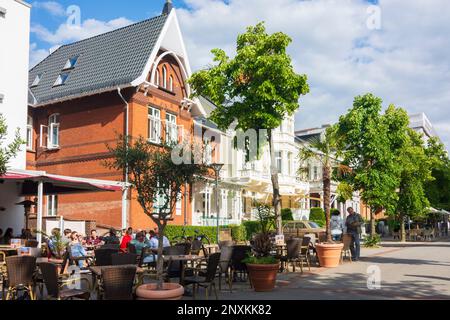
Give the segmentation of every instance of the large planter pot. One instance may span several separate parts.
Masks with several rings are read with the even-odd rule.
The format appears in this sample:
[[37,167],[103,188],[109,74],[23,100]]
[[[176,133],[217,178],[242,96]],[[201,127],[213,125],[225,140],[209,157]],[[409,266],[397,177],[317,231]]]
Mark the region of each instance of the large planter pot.
[[338,244],[318,244],[316,245],[316,249],[319,260],[321,267],[328,268],[334,268],[338,266],[339,266],[341,254],[344,245],[342,243]]
[[253,287],[256,292],[265,292],[272,291],[275,287],[276,280],[279,269],[279,263],[275,264],[247,264],[247,268],[249,275],[250,280]]
[[157,284],[151,283],[153,284],[148,284],[142,285],[137,288],[136,293],[137,300],[180,300],[184,293],[184,287],[179,284],[175,283],[163,283],[163,290],[157,290]]

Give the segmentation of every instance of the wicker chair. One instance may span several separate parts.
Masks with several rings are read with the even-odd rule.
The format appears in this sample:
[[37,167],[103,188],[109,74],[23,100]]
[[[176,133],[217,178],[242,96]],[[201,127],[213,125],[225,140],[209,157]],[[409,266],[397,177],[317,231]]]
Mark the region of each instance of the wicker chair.
[[25,245],[25,247],[36,248],[38,247],[39,243],[37,240],[26,240]]
[[137,254],[127,253],[115,253],[111,255],[111,262],[113,266],[124,265],[135,265],[137,264],[138,256]]
[[343,263],[344,259],[344,257],[348,257],[351,263],[352,261],[350,245],[351,247],[352,237],[350,234],[344,234],[342,239],[343,241],[344,246],[341,253],[341,263]]
[[12,256],[6,258],[7,273],[8,281],[8,288],[6,296],[6,300],[9,300],[13,298],[18,298],[18,291],[25,291],[29,294],[31,299],[35,301],[35,295],[33,289],[34,280],[33,277],[36,270],[36,258],[31,256]]
[[70,279],[66,280],[63,280],[58,277],[58,273],[57,266],[52,263],[40,263],[39,265],[47,291],[48,298],[60,300],[72,299],[77,298],[87,300],[91,297],[89,291],[85,291],[76,289],[61,288],[70,283],[71,283]]
[[137,266],[109,266],[102,269],[102,278],[103,300],[133,300],[133,288],[136,274]]
[[243,261],[248,255],[251,251],[251,246],[246,246],[240,245],[238,246],[234,246],[233,249],[231,259],[231,274],[230,276],[232,281],[231,282],[235,280],[236,274],[240,274],[239,275],[242,281],[246,280],[248,273],[246,265]]
[[[181,263],[185,263],[184,262],[178,261],[169,261],[167,267],[167,269],[166,280],[170,282],[170,279],[175,278],[180,278],[181,276]],[[167,247],[163,249],[163,255],[184,255],[185,249],[183,246],[170,246],[172,247]]]
[[231,266],[231,261],[233,253],[233,246],[224,246],[222,247],[221,248],[221,252],[219,265],[218,272],[217,270],[219,277],[219,291],[221,291],[222,275],[225,275],[227,281],[229,286],[230,291],[232,294],[232,282],[230,266]]
[[106,248],[106,249],[102,247],[103,248],[97,249],[94,251],[95,257],[95,265],[98,266],[111,266],[112,264],[111,255],[119,252],[119,249],[110,249]]
[[217,290],[214,281],[215,277],[217,273],[218,266],[220,261],[221,253],[214,253],[209,256],[208,261],[206,273],[204,276],[196,275],[189,277],[185,277],[185,286],[193,285],[193,298],[196,299],[196,292],[199,287],[205,288],[205,296],[207,300],[210,294],[210,290],[214,289],[216,300],[218,300]]
[[308,267],[309,271],[311,271],[310,254],[310,247],[311,239],[312,238],[304,236],[306,237],[303,237],[302,242],[300,254],[301,266],[302,267],[304,262],[306,262],[306,264]]
[[302,240],[297,238],[286,240],[287,252],[286,256],[281,256],[281,260],[283,264],[287,264],[282,269],[288,271],[288,266],[290,262],[293,268],[293,272],[295,272],[295,265],[296,263],[300,265],[301,271],[302,273],[303,271],[302,261],[301,254],[302,244]]
[[191,252],[192,244],[188,242],[183,242],[185,243],[179,243],[174,245],[176,246],[183,247],[184,249],[184,253],[182,254],[189,255]]
[[4,301],[5,297],[5,284],[7,271],[6,268],[6,255],[4,252],[0,252],[0,280],[2,287],[2,298]]

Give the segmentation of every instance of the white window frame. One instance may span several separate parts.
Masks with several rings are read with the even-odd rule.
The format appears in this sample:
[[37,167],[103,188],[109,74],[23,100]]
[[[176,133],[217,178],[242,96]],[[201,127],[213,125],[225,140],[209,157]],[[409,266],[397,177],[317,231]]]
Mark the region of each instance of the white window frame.
[[158,69],[156,69],[155,76],[155,82],[156,86],[159,86],[160,84],[160,73]]
[[72,56],[74,57],[69,58],[66,63],[63,69],[64,70],[69,70],[75,68],[78,62],[79,56]]
[[33,119],[31,116],[27,116],[26,136],[26,144],[27,150],[33,150]]
[[157,144],[161,143],[161,110],[157,109],[158,108],[149,107],[148,122],[149,133],[148,131],[149,139],[149,141],[153,143],[157,143]]
[[[59,74],[57,79],[56,80],[53,86],[53,87],[60,86],[64,85],[67,81],[69,79],[70,73],[66,72],[63,72]],[[64,79],[63,76],[66,76]]]
[[166,134],[165,138],[166,143],[174,143],[178,142],[178,131],[177,120],[177,116],[170,113],[166,113]]
[[174,90],[173,81],[173,77],[172,74],[169,78],[169,90],[173,92]]
[[46,196],[46,201],[47,205],[46,206],[47,212],[47,216],[49,217],[53,217],[57,216],[58,212],[58,196],[56,195],[48,195],[50,196]]
[[275,162],[278,173],[282,173],[283,165],[283,156],[281,151],[277,151],[276,153],[275,151]]
[[[56,113],[49,116],[48,127],[48,136],[47,149],[58,149],[60,146],[60,114]],[[54,141],[54,134],[53,134],[56,129],[56,141]]]
[[163,66],[162,69],[163,84],[163,88],[167,89],[167,70],[166,66]]
[[184,195],[178,195],[177,201],[176,204],[176,208],[175,212],[176,216],[182,216],[182,202],[184,197],[182,196]]

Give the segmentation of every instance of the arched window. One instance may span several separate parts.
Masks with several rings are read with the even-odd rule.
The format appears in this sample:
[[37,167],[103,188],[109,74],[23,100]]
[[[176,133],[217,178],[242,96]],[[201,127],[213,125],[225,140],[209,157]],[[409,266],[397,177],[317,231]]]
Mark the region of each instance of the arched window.
[[174,87],[173,89],[173,76],[170,76],[169,79],[169,87],[170,91],[173,91]]
[[167,89],[167,70],[165,66],[163,66],[162,69],[162,74],[163,88]]
[[155,83],[158,87],[160,84],[160,73],[158,69],[156,69],[155,76]]

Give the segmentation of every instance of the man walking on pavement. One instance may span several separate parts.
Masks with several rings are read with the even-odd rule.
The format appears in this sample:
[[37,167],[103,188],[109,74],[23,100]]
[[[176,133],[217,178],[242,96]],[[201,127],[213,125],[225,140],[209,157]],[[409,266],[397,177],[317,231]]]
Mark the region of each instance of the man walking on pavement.
[[360,214],[356,213],[352,207],[348,207],[347,211],[349,215],[346,220],[347,233],[351,235],[352,239],[350,247],[353,262],[354,261],[358,261],[360,258],[360,236],[362,232],[361,226],[364,224],[364,221],[360,215]]

